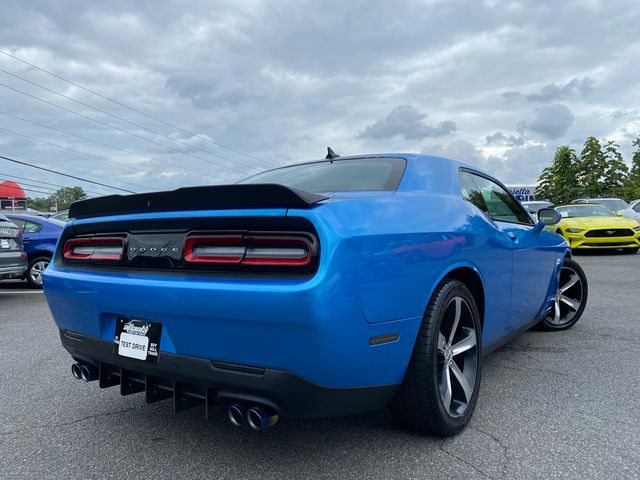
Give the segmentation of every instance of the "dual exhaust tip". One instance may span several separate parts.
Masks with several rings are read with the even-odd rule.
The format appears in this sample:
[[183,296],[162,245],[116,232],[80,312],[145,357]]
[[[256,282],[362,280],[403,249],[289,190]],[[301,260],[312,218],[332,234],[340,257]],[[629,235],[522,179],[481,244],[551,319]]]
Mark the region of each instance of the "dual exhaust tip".
[[98,372],[96,368],[89,364],[81,363],[74,363],[71,367],[71,371],[74,378],[88,382],[93,381],[98,379]]
[[[228,419],[233,426],[240,427],[246,422],[252,430],[264,430],[275,425],[279,419],[279,415],[271,408],[260,406],[255,406],[248,408],[244,405],[239,403],[234,403],[227,407],[227,415]],[[75,379],[87,382],[93,381],[98,379],[98,369],[89,364],[78,362],[71,365],[71,373]]]
[[254,430],[263,430],[273,426],[278,422],[279,416],[275,411],[267,407],[255,406],[247,408],[241,404],[231,404],[227,409],[227,416],[231,424],[237,427],[242,426],[245,421]]

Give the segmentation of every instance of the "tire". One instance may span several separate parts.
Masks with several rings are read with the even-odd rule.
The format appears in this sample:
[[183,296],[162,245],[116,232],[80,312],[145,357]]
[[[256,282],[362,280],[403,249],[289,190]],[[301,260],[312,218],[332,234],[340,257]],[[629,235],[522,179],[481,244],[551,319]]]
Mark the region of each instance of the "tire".
[[[430,300],[422,320],[411,357],[401,386],[388,406],[396,421],[403,427],[439,436],[452,436],[463,430],[473,413],[478,396],[481,374],[481,330],[480,319],[474,299],[465,284],[455,279],[445,279],[439,285]],[[454,335],[450,334],[457,317],[459,318]],[[463,387],[458,375],[462,375],[467,384]],[[455,346],[466,349],[455,354]],[[449,381],[447,390],[447,376]]]
[[622,252],[626,254],[634,254],[638,253],[639,250],[640,252],[640,247],[635,247],[631,248],[628,248],[622,249]]
[[569,329],[579,321],[585,309],[588,297],[588,284],[586,276],[580,265],[572,259],[565,258],[561,272],[558,291],[554,305],[542,321],[538,325],[539,329],[549,331],[559,331]]
[[44,270],[48,265],[51,259],[48,257],[41,256],[33,259],[29,262],[27,270],[25,274],[25,278],[31,287],[35,288],[42,289],[42,274]]

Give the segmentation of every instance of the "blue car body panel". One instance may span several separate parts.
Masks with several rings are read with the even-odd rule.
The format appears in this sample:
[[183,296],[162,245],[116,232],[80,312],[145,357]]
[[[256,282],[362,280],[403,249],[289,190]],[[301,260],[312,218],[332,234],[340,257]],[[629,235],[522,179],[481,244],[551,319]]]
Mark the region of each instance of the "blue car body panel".
[[7,217],[37,224],[41,226],[40,230],[36,232],[23,232],[23,237],[24,251],[27,253],[29,260],[38,256],[46,256],[51,257],[55,251],[56,245],[60,235],[63,231],[64,227],[39,216],[31,215],[26,215],[10,213],[6,215]]
[[[330,193],[329,198],[309,208],[188,211],[116,215],[70,221],[65,228],[131,221],[224,217],[235,218],[287,217],[308,219],[315,227],[321,249],[317,273],[308,278],[289,278],[200,275],[171,276],[146,271],[83,269],[57,262],[51,264],[44,276],[45,295],[59,329],[113,342],[116,316],[123,315],[162,323],[161,352],[276,369],[294,374],[316,385],[338,389],[398,384],[402,381],[427,303],[440,280],[456,269],[475,271],[482,283],[484,302],[482,339],[484,347],[492,347],[545,312],[553,299],[563,258],[568,254],[563,238],[547,231],[535,232],[534,227],[493,221],[460,196],[460,168],[477,169],[445,158],[400,154],[382,155],[405,158],[408,164],[396,192]],[[396,341],[370,346],[370,338],[388,334],[398,334]]]

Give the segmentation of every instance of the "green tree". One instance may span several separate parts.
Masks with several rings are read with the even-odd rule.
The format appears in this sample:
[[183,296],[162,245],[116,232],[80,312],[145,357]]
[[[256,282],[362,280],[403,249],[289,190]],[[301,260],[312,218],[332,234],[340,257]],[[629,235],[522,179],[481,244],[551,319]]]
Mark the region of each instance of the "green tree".
[[543,170],[538,180],[538,186],[535,194],[537,199],[547,199],[557,204],[568,203],[579,194],[576,176],[578,165],[578,160],[574,150],[565,144],[564,146],[557,148],[552,165]]
[[35,198],[36,199],[28,198],[27,203],[29,208],[43,212],[55,211],[57,206],[57,211],[66,210],[75,201],[85,198],[87,196],[85,191],[81,187],[75,186],[77,187],[62,187],[49,197]]
[[626,200],[632,200],[640,198],[640,135],[631,144],[636,148],[632,156],[631,165],[631,170],[624,189]]
[[57,208],[59,211],[68,209],[72,202],[82,199],[87,197],[86,193],[81,187],[77,186],[75,187],[62,187],[51,197],[54,204],[57,200]]
[[595,137],[591,136],[586,140],[578,162],[578,166],[576,176],[582,195],[589,197],[600,197],[605,193],[606,187],[604,181],[607,169],[607,159],[600,143]]
[[612,140],[608,140],[604,147],[604,156],[606,164],[604,175],[602,181],[603,187],[602,196],[614,197],[623,196],[624,192],[624,188],[629,176],[629,170],[623,159],[622,155],[619,150],[619,146]]

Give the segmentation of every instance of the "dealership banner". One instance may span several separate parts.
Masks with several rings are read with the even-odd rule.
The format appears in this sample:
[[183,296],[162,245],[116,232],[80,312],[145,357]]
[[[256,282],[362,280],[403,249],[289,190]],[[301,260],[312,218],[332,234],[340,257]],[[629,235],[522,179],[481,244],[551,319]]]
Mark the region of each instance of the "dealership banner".
[[535,194],[536,186],[516,186],[514,187],[507,187],[514,196],[520,201],[530,201],[535,200]]
[[2,199],[0,202],[0,210],[21,211],[25,211],[27,207],[26,206],[26,200],[22,200]]

